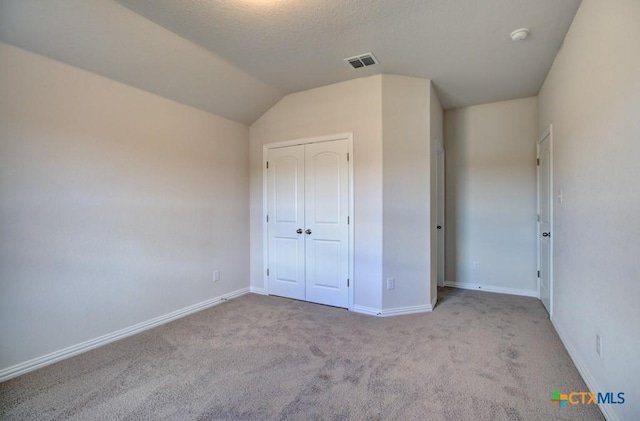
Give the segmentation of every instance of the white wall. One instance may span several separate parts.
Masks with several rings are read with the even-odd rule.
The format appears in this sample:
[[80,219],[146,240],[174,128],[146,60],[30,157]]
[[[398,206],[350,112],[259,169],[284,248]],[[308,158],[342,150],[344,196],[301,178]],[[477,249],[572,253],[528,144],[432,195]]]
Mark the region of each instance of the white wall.
[[[640,186],[640,48],[640,2],[633,0],[602,1],[584,0],[539,95],[540,132],[553,123],[554,191],[563,190],[563,202],[554,204],[554,314],[553,321],[568,349],[592,389],[599,391],[625,392],[627,399],[625,405],[607,405],[603,409],[621,420],[636,419],[640,413],[640,363],[637,356],[640,345]],[[595,333],[602,335],[603,357],[597,356],[595,349]]]
[[381,75],[336,84],[288,95],[268,111],[250,127],[250,175],[251,191],[250,195],[251,211],[251,287],[257,290],[264,288],[262,221],[263,197],[263,171],[262,167],[263,145],[276,142],[338,133],[353,132],[354,151],[353,162],[354,169],[355,211],[354,301],[357,306],[380,310],[382,302],[382,151],[382,110]]
[[[446,189],[446,281],[468,286],[482,285],[484,289],[526,294],[537,294],[536,209],[536,182],[537,98],[527,98],[462,108],[445,112]],[[479,261],[479,269],[475,270],[472,264]]]
[[[0,43],[0,267],[0,370],[29,360],[248,286],[248,131],[247,127],[31,53]],[[212,269],[220,269],[221,280],[213,285]]]
[[430,191],[430,144],[429,109],[430,81],[426,79],[389,75],[384,75],[382,79],[383,143],[383,280],[395,278],[395,289],[387,290],[385,281],[383,285],[383,309],[389,309],[429,305],[431,301]]

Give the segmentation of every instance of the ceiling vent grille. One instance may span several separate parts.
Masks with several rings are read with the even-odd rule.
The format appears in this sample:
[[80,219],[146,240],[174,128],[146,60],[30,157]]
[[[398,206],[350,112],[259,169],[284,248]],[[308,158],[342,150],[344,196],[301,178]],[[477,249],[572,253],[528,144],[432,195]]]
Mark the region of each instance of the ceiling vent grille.
[[344,59],[347,64],[354,69],[357,69],[374,65],[379,63],[375,56],[371,53],[366,53],[368,54],[364,54]]

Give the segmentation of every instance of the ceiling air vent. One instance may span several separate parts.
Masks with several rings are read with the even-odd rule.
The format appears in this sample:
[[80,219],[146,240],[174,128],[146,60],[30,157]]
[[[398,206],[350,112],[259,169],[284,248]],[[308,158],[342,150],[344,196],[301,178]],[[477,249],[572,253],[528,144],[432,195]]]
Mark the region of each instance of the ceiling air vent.
[[378,63],[378,61],[372,53],[364,54],[344,59],[344,61],[348,63],[353,69],[356,69],[373,65]]

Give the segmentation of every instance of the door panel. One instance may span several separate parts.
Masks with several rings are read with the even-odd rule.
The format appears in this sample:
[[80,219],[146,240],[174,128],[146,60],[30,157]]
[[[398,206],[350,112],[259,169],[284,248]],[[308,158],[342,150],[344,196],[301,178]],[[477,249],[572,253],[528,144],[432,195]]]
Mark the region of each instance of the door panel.
[[303,256],[299,255],[298,239],[282,238],[275,238],[274,240],[275,246],[273,251],[275,255],[275,273],[275,279],[280,282],[284,282],[297,283],[299,278],[298,268],[301,263],[303,263]]
[[291,156],[284,156],[276,159],[272,162],[274,175],[275,194],[274,201],[276,205],[274,208],[274,214],[275,222],[282,223],[295,223],[299,221],[299,217],[300,207],[298,203],[299,190],[298,185],[301,174],[299,174],[299,160]]
[[307,209],[311,211],[314,219],[316,223],[331,224],[339,224],[340,220],[340,198],[341,189],[340,178],[340,155],[335,153],[322,152],[312,158],[311,167],[308,175],[309,179],[313,184],[313,194],[309,196],[312,201],[307,202],[308,206]]
[[348,164],[347,160],[348,144],[346,140],[340,140],[305,145],[305,229],[310,230],[310,234],[306,234],[306,296],[308,301],[342,307],[348,307],[348,290],[347,283],[349,267],[348,242],[349,183]]
[[[312,262],[309,266],[309,272],[314,271],[309,277],[316,280],[315,287],[319,288],[335,290],[340,289],[341,279],[340,263],[341,261],[341,245],[339,241],[316,240],[308,241],[309,245],[308,259]],[[313,264],[316,262],[322,262],[322,264]]]
[[267,202],[268,214],[270,218],[268,234],[269,260],[269,293],[296,299],[305,299],[305,236],[296,232],[304,227],[304,150],[303,145],[285,148],[273,149],[269,150],[268,157],[269,166],[267,184]]
[[539,167],[538,171],[539,199],[539,259],[540,271],[539,288],[540,298],[550,315],[551,312],[551,221],[552,204],[551,201],[551,170],[550,147],[550,137],[548,136],[539,144]]

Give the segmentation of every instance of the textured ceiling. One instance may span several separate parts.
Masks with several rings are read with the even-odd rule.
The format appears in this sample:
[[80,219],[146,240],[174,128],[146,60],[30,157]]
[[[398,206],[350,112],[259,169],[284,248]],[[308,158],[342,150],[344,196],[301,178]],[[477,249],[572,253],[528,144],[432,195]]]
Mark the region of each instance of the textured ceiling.
[[[117,0],[118,5],[111,0],[0,0],[0,39],[235,120],[250,123],[284,94],[325,85],[376,73],[387,73],[431,78],[435,84],[444,107],[449,108],[536,95],[577,10],[581,0],[171,0]],[[352,70],[341,59],[373,51],[381,64],[364,69]],[[532,33],[527,40],[517,43],[510,40],[509,33],[519,27],[529,27]]]

